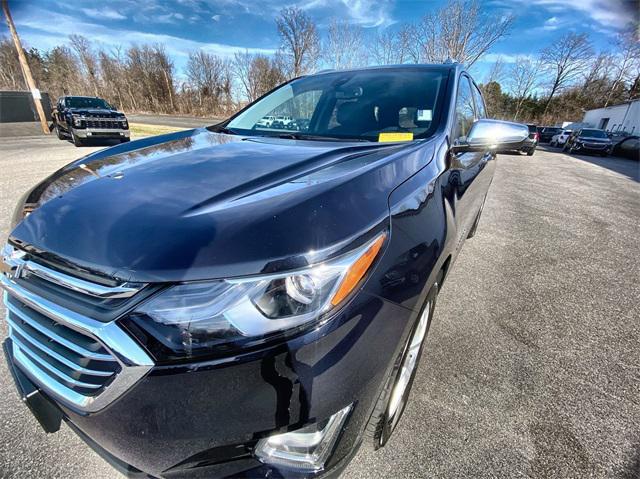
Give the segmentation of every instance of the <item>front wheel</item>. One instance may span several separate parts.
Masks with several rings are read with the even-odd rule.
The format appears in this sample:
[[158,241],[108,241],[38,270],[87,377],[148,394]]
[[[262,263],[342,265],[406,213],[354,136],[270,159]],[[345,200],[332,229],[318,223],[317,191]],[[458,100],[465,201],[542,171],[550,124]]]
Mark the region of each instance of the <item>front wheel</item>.
[[395,363],[384,389],[379,398],[366,429],[366,435],[372,439],[374,451],[381,448],[388,442],[403,413],[408,400],[425,340],[434,311],[438,290],[438,285],[441,281],[442,273],[441,273],[427,296],[421,313],[409,337]]
[[72,129],[71,132],[71,139],[74,144],[76,147],[80,147],[84,145],[83,140],[76,136]]
[[535,151],[535,149],[532,149],[526,152],[527,156],[533,156],[533,155]]
[[55,132],[58,139],[62,140],[66,139],[60,128],[58,124],[56,122],[55,127]]

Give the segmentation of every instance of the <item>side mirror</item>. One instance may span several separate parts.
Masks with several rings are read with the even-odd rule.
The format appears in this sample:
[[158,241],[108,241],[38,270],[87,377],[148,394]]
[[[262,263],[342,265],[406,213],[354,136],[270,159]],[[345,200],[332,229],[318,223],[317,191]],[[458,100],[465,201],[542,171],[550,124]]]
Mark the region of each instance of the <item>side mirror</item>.
[[521,148],[529,135],[529,130],[526,125],[517,123],[496,120],[480,119],[473,124],[465,141],[454,144],[452,148],[454,152],[478,151],[491,150],[517,150]]

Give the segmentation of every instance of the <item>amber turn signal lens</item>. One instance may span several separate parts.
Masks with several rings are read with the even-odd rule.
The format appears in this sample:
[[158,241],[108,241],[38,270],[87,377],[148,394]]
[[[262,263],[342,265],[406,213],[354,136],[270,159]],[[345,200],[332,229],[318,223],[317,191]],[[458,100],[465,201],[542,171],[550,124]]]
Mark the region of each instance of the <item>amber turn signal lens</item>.
[[336,306],[341,302],[350,294],[367,272],[380,251],[386,237],[386,232],[379,236],[365,252],[362,256],[355,261],[343,279],[337,291],[331,301],[331,305]]

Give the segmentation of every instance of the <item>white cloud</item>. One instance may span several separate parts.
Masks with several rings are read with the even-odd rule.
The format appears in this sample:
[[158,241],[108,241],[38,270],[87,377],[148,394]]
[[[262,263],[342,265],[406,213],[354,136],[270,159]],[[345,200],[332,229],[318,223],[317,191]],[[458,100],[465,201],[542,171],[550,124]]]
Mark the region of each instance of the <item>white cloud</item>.
[[[568,14],[570,10],[577,11],[585,15],[595,22],[604,27],[617,30],[624,28],[634,21],[633,2],[628,2],[624,0],[521,0],[522,5],[526,4],[526,8],[531,8],[534,6],[541,6],[552,12]],[[637,11],[635,15],[637,18]]]
[[214,15],[210,18],[213,20],[216,22],[217,22],[221,19],[221,15],[217,14],[215,15]]
[[341,18],[355,24],[365,27],[384,27],[396,23],[391,14],[394,4],[394,0],[313,0],[309,2],[301,2],[297,5],[303,9],[309,11],[319,10],[328,12],[328,16]]
[[68,31],[85,36],[97,44],[96,46],[108,49],[118,46],[128,46],[134,44],[162,44],[175,62],[179,73],[186,61],[190,52],[196,50],[202,50],[226,58],[232,57],[234,53],[247,50],[251,53],[270,55],[275,53],[275,49],[257,48],[248,48],[240,46],[217,43],[196,41],[165,34],[158,34],[108,27],[96,23],[84,22],[68,15],[55,12],[46,12],[40,9],[31,8],[27,15],[14,19],[26,45],[44,49],[48,49],[66,42],[65,38],[52,31],[50,25],[56,24],[56,31]]
[[332,17],[336,17],[364,27],[383,27],[396,23],[391,14],[396,0],[295,0],[290,3],[279,0],[262,0],[258,9],[255,0],[203,0],[208,6],[231,17],[239,13],[265,17],[275,17],[280,14],[281,9],[290,6],[295,6],[308,12],[315,20]]
[[555,16],[548,18],[544,23],[542,28],[545,30],[555,30],[559,28],[560,21],[559,23],[558,17]]
[[113,9],[108,7],[103,8],[82,8],[81,11],[86,15],[92,18],[98,19],[102,19],[121,20],[128,18],[121,13]]
[[145,16],[144,22],[148,23],[152,23],[169,24],[176,23],[184,19],[184,16],[180,13],[175,13],[171,13],[161,14],[153,14]]
[[490,53],[483,56],[479,61],[485,63],[493,63],[497,61],[507,64],[512,64],[516,62],[518,58],[526,58],[531,60],[535,57],[529,53],[518,53],[514,54],[496,53]]

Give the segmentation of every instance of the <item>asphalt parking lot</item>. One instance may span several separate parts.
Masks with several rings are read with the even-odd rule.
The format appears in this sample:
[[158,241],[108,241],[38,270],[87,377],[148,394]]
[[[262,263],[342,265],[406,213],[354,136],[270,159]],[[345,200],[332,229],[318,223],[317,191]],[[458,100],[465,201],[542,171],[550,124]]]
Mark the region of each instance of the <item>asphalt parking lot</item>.
[[[501,155],[477,236],[467,242],[439,298],[435,316],[407,410],[388,446],[377,453],[363,447],[345,472],[344,478],[431,477],[640,478],[640,162],[608,158],[574,156],[539,149],[533,157]],[[0,478],[110,478],[119,476],[67,428],[47,437],[20,402],[4,362],[0,360]],[[49,138],[0,139],[0,237],[5,238],[13,205],[22,192],[64,164],[94,150]],[[2,322],[0,335],[7,335]]]

